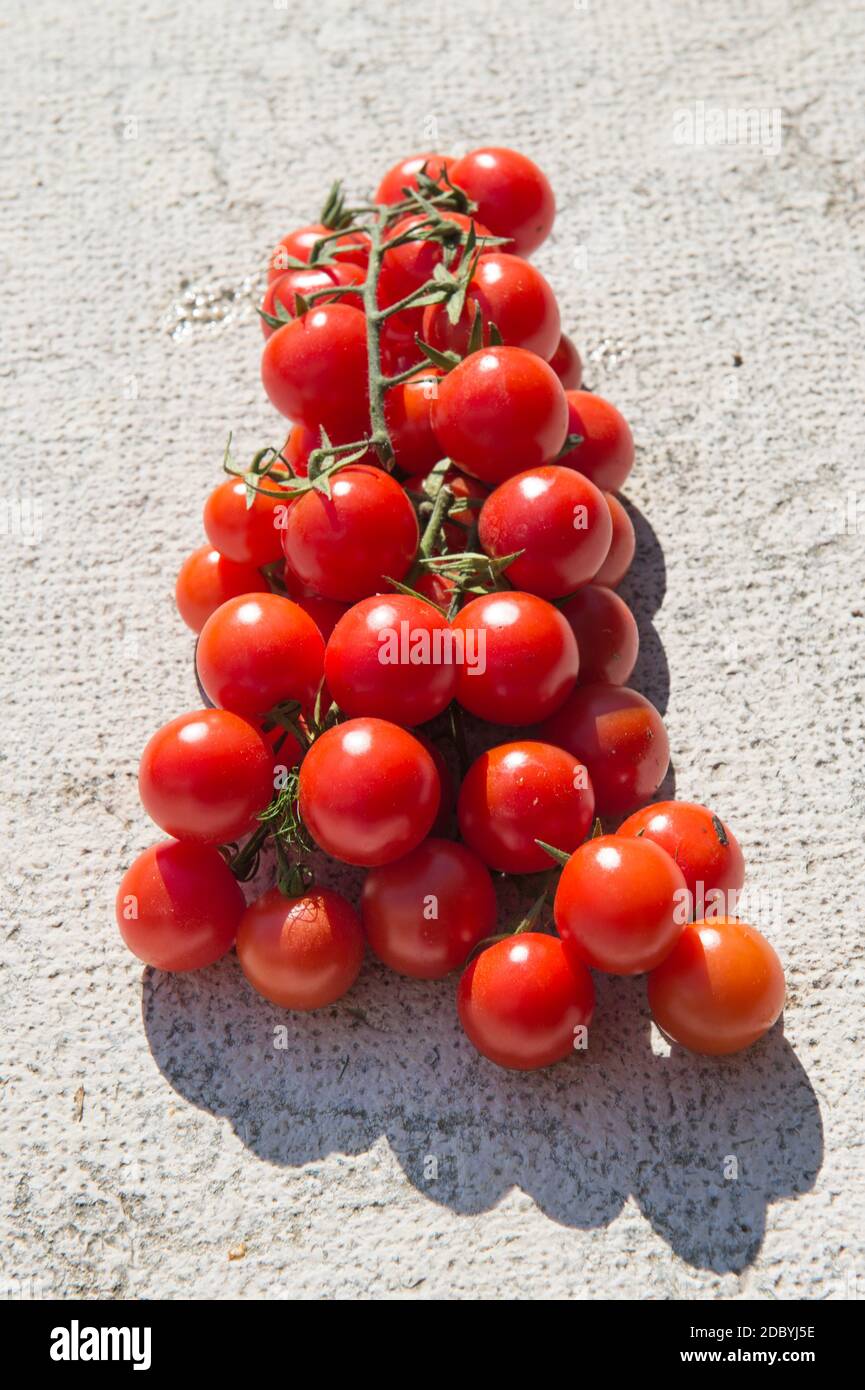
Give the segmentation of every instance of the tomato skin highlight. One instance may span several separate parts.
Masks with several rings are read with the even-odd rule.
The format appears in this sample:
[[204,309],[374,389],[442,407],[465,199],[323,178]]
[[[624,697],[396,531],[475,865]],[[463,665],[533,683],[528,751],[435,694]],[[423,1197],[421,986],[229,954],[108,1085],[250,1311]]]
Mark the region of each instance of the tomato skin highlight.
[[451,623],[454,630],[465,635],[465,661],[457,669],[456,700],[471,713],[492,723],[511,725],[529,724],[553,714],[568,697],[577,679],[579,660],[576,640],[563,615],[543,598],[520,592],[498,592],[476,598],[462,608]]
[[624,685],[634,669],[639,651],[639,634],[636,621],[630,609],[612,589],[593,583],[584,586],[559,607],[575,634],[580,655],[579,684],[600,683]]
[[785,997],[784,971],[775,951],[762,934],[748,924],[727,917],[686,926],[673,950],[648,978],[648,1000],[656,1025],[674,1042],[694,1052],[710,1055],[724,1055],[737,1052],[753,1044],[774,1025],[783,1010]]
[[458,801],[458,819],[461,837],[490,868],[507,873],[530,873],[546,871],[552,864],[548,855],[535,841],[539,839],[567,852],[577,849],[591,828],[595,800],[586,769],[562,749],[531,740],[502,744],[480,755],[470,767],[462,783]]
[[364,954],[364,940],[359,917],[349,902],[333,890],[313,888],[301,897],[287,898],[275,886],[249,905],[240,923],[237,936],[237,953],[244,975],[257,993],[281,1007],[297,1011],[311,1011],[333,1003],[350,989],[359,974]]
[[484,552],[494,558],[522,551],[506,570],[507,579],[516,587],[549,599],[564,597],[592,579],[608,553],[612,534],[610,513],[603,493],[588,480],[572,470],[551,464],[520,473],[500,485],[486,500],[479,515],[479,539]]
[[265,391],[275,408],[293,420],[301,420],[309,426],[323,426],[333,443],[346,443],[362,437],[370,429],[367,381],[366,321],[363,312],[347,305],[332,302],[318,306],[274,331],[265,344],[261,361],[261,376]]
[[[455,693],[457,674],[449,644],[450,624],[435,608],[422,600],[399,594],[369,597],[354,605],[337,624],[327,644],[325,656],[325,678],[336,702],[348,716],[370,716],[409,726],[428,722],[447,707]],[[431,660],[414,664],[411,652]]]
[[274,562],[282,557],[281,528],[293,499],[291,492],[281,488],[278,479],[269,477],[260,479],[260,486],[267,491],[256,491],[251,506],[247,506],[247,488],[243,478],[228,477],[211,492],[205,504],[203,518],[205,533],[215,549],[235,562],[248,564],[257,568]]
[[575,851],[561,873],[554,903],[555,925],[568,953],[590,967],[620,976],[646,972],[657,966],[673,949],[687,919],[689,900],[684,876],[667,853],[653,842],[606,835],[588,841]]
[[[690,893],[694,899],[720,893],[726,896],[740,892],[745,880],[745,863],[739,843],[733,833],[706,808],[693,802],[664,801],[645,807],[631,815],[618,829],[617,835],[650,839],[670,854],[683,873]],[[732,916],[732,910],[717,915]]]
[[200,632],[210,615],[227,600],[246,593],[269,592],[269,585],[255,566],[230,560],[206,543],[190,554],[183,563],[177,577],[175,589],[175,600],[179,614],[186,626],[196,633]]
[[[117,895],[116,914],[119,931],[129,950],[148,965],[164,971],[184,971],[206,967],[222,957],[232,947],[245,905],[242,891],[218,850],[213,847],[167,840],[152,846],[139,855],[123,876]],[[134,906],[138,915],[132,919],[125,915]]]
[[141,757],[139,773],[139,792],[145,811],[160,828],[175,839],[213,845],[231,843],[253,828],[257,814],[267,806],[273,794],[273,755],[257,727],[227,710],[203,709],[179,716],[160,728],[149,740]]
[[652,797],[665,777],[669,764],[669,740],[659,713],[645,697],[628,687],[596,683],[578,687],[557,712],[538,727],[538,737],[564,748],[587,766],[595,794],[597,814],[603,816],[623,816]]
[[283,546],[288,564],[300,581],[316,594],[349,604],[383,589],[388,578],[402,581],[415,557],[419,539],[417,520],[409,498],[397,482],[383,470],[359,463],[340,470],[331,480],[331,498],[313,489],[301,496],[289,511],[283,536]]
[[444,839],[428,838],[402,859],[369,871],[363,887],[361,907],[364,930],[371,949],[390,969],[414,978],[439,979],[463,965],[472,948],[495,931],[497,905],[492,880],[484,864],[466,846]]
[[566,390],[579,390],[582,382],[582,361],[578,350],[572,340],[565,334],[561,334],[557,348],[549,360],[549,364],[559,378]]
[[604,494],[609,510],[612,526],[612,532],[609,550],[603,563],[595,575],[592,582],[613,589],[617,588],[624,578],[630,567],[636,551],[636,538],[633,524],[621,501],[612,493],[608,492]]
[[559,345],[561,333],[559,308],[551,286],[536,268],[520,257],[499,251],[486,253],[481,256],[468,287],[465,305],[457,323],[452,325],[445,304],[428,305],[424,312],[422,338],[440,351],[451,350],[464,355],[467,351],[476,310],[481,310],[484,342],[489,342],[489,325],[494,322],[504,345],[524,348],[549,361]]
[[324,642],[313,620],[295,602],[276,594],[252,594],[229,600],[208,619],[199,636],[196,658],[198,674],[205,693],[214,704],[242,715],[264,715],[281,701],[296,700],[306,709],[312,708],[323,675]]
[[470,962],[460,980],[457,996],[458,1013],[463,1029],[475,1048],[496,1065],[515,1070],[531,1070],[551,1065],[574,1052],[575,1029],[590,1025],[594,1010],[594,989],[590,974],[579,962],[569,959],[560,940],[542,933],[524,932],[491,945]]
[[557,455],[565,441],[568,425],[568,407],[564,390],[552,369],[540,358],[520,347],[484,348],[466,358],[441,380],[432,413],[433,425],[443,456],[451,457],[461,470],[493,486],[521,472],[547,463]]
[[510,238],[517,254],[530,256],[549,235],[555,216],[555,198],[547,177],[532,160],[516,151],[502,147],[483,147],[470,152],[450,166],[449,173],[452,182],[463,190],[477,205],[477,216],[496,235]]
[[594,393],[580,390],[568,390],[566,394],[568,410],[567,434],[581,435],[582,442],[557,461],[563,466],[574,468],[592,481],[605,492],[616,492],[622,488],[634,464],[634,443],[630,428],[621,413],[609,402]]
[[429,833],[439,810],[441,790],[435,763],[429,752],[406,730],[380,719],[353,719],[329,729],[315,741],[302,762],[299,783],[299,807],[302,818],[317,844],[338,860],[364,867],[377,867],[408,854]]
[[403,201],[405,197],[404,188],[417,190],[418,186],[417,174],[426,166],[425,172],[430,178],[438,180],[453,161],[451,157],[435,153],[426,153],[406,157],[390,168],[379,183],[374,202],[391,204]]

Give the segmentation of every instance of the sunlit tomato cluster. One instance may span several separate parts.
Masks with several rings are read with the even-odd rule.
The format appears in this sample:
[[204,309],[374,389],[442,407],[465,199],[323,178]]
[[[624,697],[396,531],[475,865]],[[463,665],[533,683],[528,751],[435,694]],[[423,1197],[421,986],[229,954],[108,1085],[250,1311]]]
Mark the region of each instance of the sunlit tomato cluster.
[[[246,469],[226,450],[225,477],[203,502],[203,543],[182,563],[174,591],[180,617],[196,635],[195,674],[202,705],[169,720],[146,744],[138,771],[141,805],[165,837],[134,860],[117,892],[117,922],[128,948],[152,968],[178,972],[209,966],[233,948],[250,988],[281,1009],[309,1011],[333,1004],[355,985],[368,952],[399,975],[434,980],[459,972],[455,1008],[466,1037],[487,1060],[520,1071],[546,1066],[591,1046],[595,973],[646,976],[649,1010],[669,1042],[707,1055],[739,1051],[771,1029],[784,1004],[784,975],[772,946],[737,914],[745,863],[734,833],[708,808],[660,799],[671,757],[661,713],[639,689],[639,631],[633,612],[617,591],[637,553],[630,506],[619,496],[635,462],[632,431],[617,407],[583,385],[583,365],[548,279],[529,260],[551,231],[556,204],[546,175],[516,151],[486,146],[455,160],[440,152],[407,156],[383,175],[372,203],[353,210],[334,189],[319,219],[286,233],[271,252],[261,310],[263,387],[280,416],[282,446],[260,449]],[[505,880],[526,889],[526,912],[509,921],[499,907]],[[328,882],[335,863],[361,871],[354,902]]]

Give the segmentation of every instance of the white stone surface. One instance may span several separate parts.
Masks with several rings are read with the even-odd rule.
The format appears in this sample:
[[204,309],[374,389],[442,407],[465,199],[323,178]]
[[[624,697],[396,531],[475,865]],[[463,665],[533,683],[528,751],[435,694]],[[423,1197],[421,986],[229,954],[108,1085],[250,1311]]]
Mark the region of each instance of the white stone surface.
[[[863,13],[836,0],[505,4],[466,0],[421,4],[127,0],[87,4],[6,2],[2,29],[3,507],[3,935],[2,1286],[6,1293],[141,1297],[842,1297],[862,1288],[863,666],[865,495],[862,461]],[[333,176],[364,192],[398,155],[431,145],[458,151],[491,140],[527,150],[549,170],[561,207],[553,239],[538,255],[587,361],[587,381],[627,413],[640,446],[629,496],[642,515],[640,555],[625,589],[643,628],[639,685],[667,711],[678,794],[710,803],[734,826],[746,851],[761,924],[787,963],[790,996],[783,1027],[745,1056],[715,1063],[668,1051],[649,1024],[642,981],[603,981],[590,1055],[541,1075],[509,1076],[475,1056],[456,1024],[452,985],[409,984],[369,962],[346,1007],[288,1021],[288,1051],[271,1046],[279,1015],[250,994],[233,957],[191,978],[144,974],[116,937],[112,901],[121,870],[154,836],[136,800],[136,757],[153,728],[196,702],[188,635],[172,608],[173,574],[200,537],[199,513],[230,429],[242,453],[281,436],[260,387],[252,283],[275,236],[314,215]],[[675,114],[696,104],[782,113],[781,149],[675,144]],[[34,497],[43,505],[38,536],[27,524]],[[739,1180],[724,1180],[725,1156],[738,1158]]]

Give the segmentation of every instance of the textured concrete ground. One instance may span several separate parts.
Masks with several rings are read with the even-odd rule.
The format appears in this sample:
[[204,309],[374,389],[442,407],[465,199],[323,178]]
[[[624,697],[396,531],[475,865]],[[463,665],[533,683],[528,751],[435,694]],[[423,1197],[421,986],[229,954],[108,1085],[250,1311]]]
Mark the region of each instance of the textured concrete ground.
[[[3,1227],[0,1280],[4,1292],[127,1297],[845,1297],[863,1288],[862,1073],[863,601],[862,332],[864,14],[835,0],[617,3],[439,3],[108,0],[87,4],[5,2],[0,60],[6,122],[1,213],[3,281],[3,760]],[[136,757],[152,729],[195,703],[190,639],[171,606],[174,571],[200,537],[200,510],[230,428],[242,453],[281,436],[259,384],[254,282],[274,236],[314,215],[335,174],[360,192],[398,155],[431,145],[455,151],[493,140],[526,149],[549,170],[561,207],[553,240],[537,255],[587,361],[587,381],[627,413],[640,446],[629,497],[639,514],[640,554],[625,589],[643,630],[638,683],[667,713],[678,794],[710,803],[735,827],[749,859],[752,913],[783,955],[790,985],[784,1024],[742,1058],[707,1062],[668,1048],[650,1026],[642,981],[603,981],[589,1055],[541,1075],[509,1076],[475,1056],[456,1025],[451,985],[410,984],[369,963],[347,1004],[316,1017],[284,1018],[249,992],[233,957],[191,978],[144,973],[116,938],[112,900],[121,870],[154,836],[136,801]]]

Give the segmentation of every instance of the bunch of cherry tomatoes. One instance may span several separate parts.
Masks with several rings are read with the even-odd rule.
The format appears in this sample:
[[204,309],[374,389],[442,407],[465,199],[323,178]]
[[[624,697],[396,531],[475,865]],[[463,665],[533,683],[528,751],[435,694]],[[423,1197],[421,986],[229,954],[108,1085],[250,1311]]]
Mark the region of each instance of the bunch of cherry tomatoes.
[[[634,463],[632,432],[615,406],[581,387],[581,357],[562,329],[554,291],[528,258],[552,228],[554,195],[542,170],[512,149],[481,148],[455,161],[433,153],[405,159],[386,174],[372,202],[351,208],[335,185],[318,222],[287,234],[272,252],[262,309],[262,382],[273,405],[293,423],[282,449],[264,448],[242,469],[226,450],[227,475],[204,505],[205,544],[182,564],[175,593],[181,617],[197,633],[196,674],[204,706],[166,723],[144,748],[138,781],[145,811],[168,836],[136,859],[118,889],[117,922],[129,949],[154,968],[183,971],[210,965],[235,945],[243,972],[256,991],[288,1010],[329,1006],[353,986],[367,949],[406,976],[437,979],[458,970],[457,1014],[479,1052],[507,1068],[544,1067],[583,1046],[595,1003],[591,971],[647,975],[651,1013],[669,1039],[701,1053],[728,1053],[747,1046],[771,1027],[783,1007],[784,977],[776,953],[760,933],[734,915],[745,866],[734,833],[704,806],[652,801],[669,769],[668,737],[657,709],[627,683],[638,654],[637,624],[616,590],[635,554],[634,529],[618,495]],[[366,871],[359,908],[313,878],[307,859],[314,848]],[[500,923],[493,875],[524,876],[534,901],[519,923]],[[240,884],[257,874],[264,851],[275,864],[276,884],[247,905]]]

